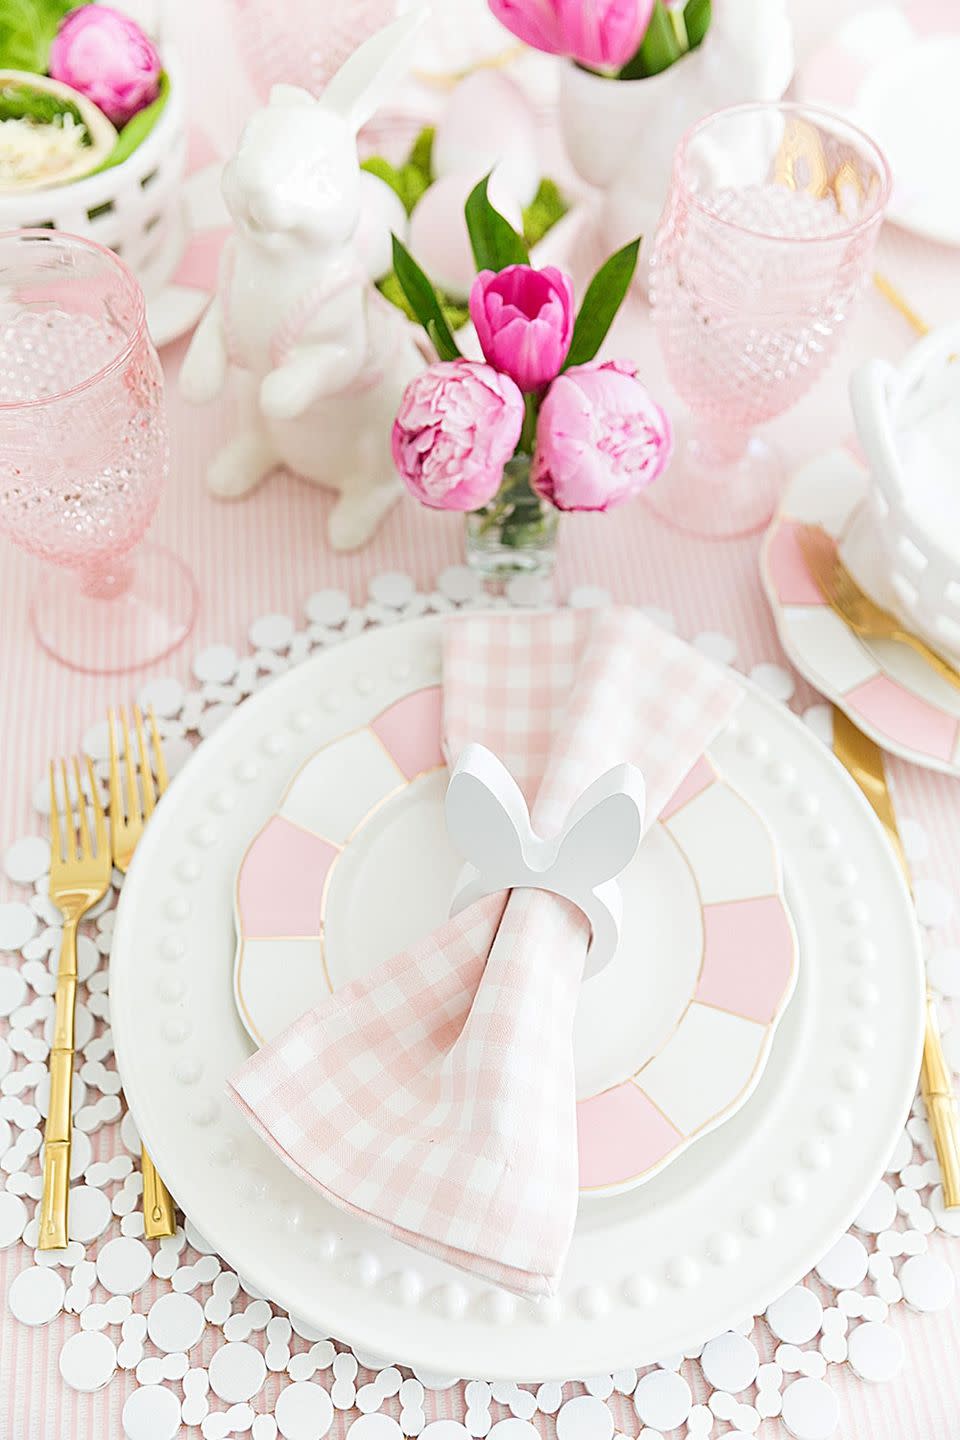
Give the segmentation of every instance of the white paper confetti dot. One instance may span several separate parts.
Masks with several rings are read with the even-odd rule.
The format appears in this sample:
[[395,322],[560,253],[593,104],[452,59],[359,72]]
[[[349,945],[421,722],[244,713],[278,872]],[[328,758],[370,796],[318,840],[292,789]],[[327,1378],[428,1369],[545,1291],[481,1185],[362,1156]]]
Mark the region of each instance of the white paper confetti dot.
[[752,1341],[732,1331],[713,1339],[705,1345],[699,1360],[704,1375],[711,1386],[738,1395],[751,1385],[756,1377],[760,1362],[758,1353]]
[[658,1369],[641,1378],[634,1393],[634,1403],[637,1415],[642,1425],[661,1430],[673,1430],[685,1422],[692,1404],[691,1388],[682,1376],[672,1371]]
[[322,1386],[313,1382],[294,1382],[281,1391],[274,1406],[274,1414],[280,1434],[287,1440],[322,1440],[331,1426],[333,1418],[333,1407],[328,1393]]
[[802,1345],[811,1340],[820,1330],[823,1313],[823,1307],[817,1295],[810,1289],[804,1286],[794,1286],[767,1308],[766,1318],[774,1335],[781,1341],[794,1345]]
[[736,659],[737,645],[734,638],[724,633],[713,631],[706,631],[697,635],[693,642],[696,649],[722,665],[732,665]]
[[960,998],[960,949],[953,947],[937,947],[927,955],[927,972],[931,985],[947,998]]
[[31,884],[49,871],[50,859],[50,842],[44,837],[26,837],[12,844],[4,854],[3,866],[8,878],[18,884]]
[[107,1242],[96,1258],[97,1277],[102,1285],[112,1295],[131,1295],[143,1287],[151,1273],[152,1259],[150,1251],[144,1243],[136,1238],[121,1236]]
[[[0,1191],[0,1252],[20,1240],[27,1222],[28,1213],[22,1199],[9,1191]],[[0,1125],[5,1125],[6,1121],[0,1121]]]
[[116,1345],[104,1332],[94,1330],[88,1331],[81,1330],[70,1337],[62,1347],[59,1358],[60,1373],[66,1384],[76,1391],[91,1392],[98,1390],[109,1382],[117,1367]]
[[562,1407],[557,1415],[556,1426],[558,1440],[611,1440],[614,1432],[614,1419],[609,1409],[602,1399],[589,1395],[568,1400]]
[[279,651],[287,649],[295,633],[294,623],[288,616],[281,614],[269,614],[259,618],[249,627],[248,636],[252,648]]
[[141,1386],[132,1392],[125,1402],[122,1413],[122,1423],[127,1440],[176,1440],[181,1422],[181,1407],[175,1393],[164,1385]]
[[210,1362],[208,1370],[210,1386],[221,1399],[231,1404],[248,1400],[260,1390],[266,1377],[267,1369],[263,1354],[253,1346],[245,1342],[228,1342],[215,1352]]
[[65,1293],[65,1283],[58,1269],[51,1267],[31,1266],[19,1273],[14,1279],[8,1291],[8,1305],[15,1318],[25,1325],[38,1326],[47,1324],[59,1314],[63,1304]]
[[0,1017],[6,1018],[23,1005],[27,994],[27,985],[21,973],[16,969],[10,966],[0,965]]
[[791,672],[782,666],[770,663],[764,663],[754,666],[749,673],[749,679],[776,699],[785,702],[791,698],[795,689],[795,679]]
[[461,1422],[452,1420],[440,1420],[429,1423],[421,1433],[420,1440],[469,1440],[469,1432]]
[[877,1234],[893,1225],[897,1211],[896,1199],[892,1187],[885,1181],[881,1181],[876,1188],[856,1218],[855,1225],[865,1233]]
[[11,951],[20,950],[34,935],[38,928],[38,920],[32,909],[22,902],[15,901],[0,904],[0,950]]
[[841,1238],[816,1267],[816,1272],[823,1282],[837,1290],[853,1289],[861,1283],[867,1274],[868,1254],[862,1242],[853,1235],[847,1234]]
[[347,1436],[352,1440],[403,1440],[403,1433],[397,1421],[384,1414],[372,1414],[359,1417],[347,1430]]
[[158,1349],[166,1353],[189,1351],[201,1337],[205,1323],[203,1309],[199,1302],[190,1295],[172,1291],[161,1296],[152,1304],[148,1316],[148,1336]]
[[374,576],[369,583],[369,592],[371,600],[382,606],[398,609],[408,604],[416,593],[414,584],[410,576],[401,572],[390,572]]
[[192,667],[195,677],[202,683],[225,683],[231,680],[236,672],[238,661],[237,654],[232,647],[222,644],[209,647],[195,655]]
[[87,1185],[71,1188],[69,1199],[69,1234],[71,1239],[87,1244],[102,1236],[113,1218],[110,1200],[101,1190]]
[[939,1311],[948,1307],[952,1301],[955,1289],[955,1273],[945,1261],[931,1254],[917,1254],[907,1259],[899,1271],[899,1281],[903,1291],[903,1298],[915,1310],[927,1312]]
[[913,889],[918,919],[923,926],[930,928],[939,928],[948,924],[954,912],[955,902],[953,894],[939,881],[931,877],[915,878]]
[[839,1423],[839,1405],[834,1392],[821,1379],[801,1378],[787,1387],[783,1394],[782,1420],[795,1440],[828,1440],[835,1432]]
[[889,1326],[884,1324],[867,1322],[856,1327],[848,1337],[848,1361],[858,1376],[865,1381],[880,1382],[891,1380],[899,1373],[904,1361],[904,1346],[900,1335]]
[[305,606],[307,616],[315,624],[326,626],[336,626],[342,623],[350,613],[350,598],[342,591],[329,589],[314,593],[308,599]]

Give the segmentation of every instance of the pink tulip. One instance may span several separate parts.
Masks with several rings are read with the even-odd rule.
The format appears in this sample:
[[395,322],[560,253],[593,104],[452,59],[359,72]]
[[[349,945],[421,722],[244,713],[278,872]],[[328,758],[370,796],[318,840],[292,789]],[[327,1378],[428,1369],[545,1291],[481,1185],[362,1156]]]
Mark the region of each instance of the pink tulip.
[[572,281],[562,272],[550,266],[539,271],[525,265],[512,265],[499,272],[481,271],[474,280],[469,303],[471,316],[485,357],[496,369],[509,376],[526,392],[537,392],[557,376],[569,351],[574,325],[574,297]]
[[620,69],[636,54],[650,21],[654,0],[488,0],[491,11],[509,30],[528,45],[548,53],[565,55],[589,67],[600,69]]
[[162,66],[156,49],[134,20],[105,5],[97,3],[84,5],[68,14],[60,26],[50,51],[50,76],[72,87],[96,104],[115,125],[121,126],[158,96]]
[[665,468],[672,450],[672,431],[667,415],[649,394],[630,362],[614,361],[573,367],[555,380],[541,406],[531,483],[536,492],[562,510],[607,510],[629,500],[654,481]]
[[416,498],[431,508],[464,511],[479,509],[491,501],[502,483],[505,464],[512,456],[520,436],[524,417],[524,398],[510,378],[481,363],[461,359],[435,364],[413,379],[405,391],[393,430],[392,441],[394,461],[405,485]]

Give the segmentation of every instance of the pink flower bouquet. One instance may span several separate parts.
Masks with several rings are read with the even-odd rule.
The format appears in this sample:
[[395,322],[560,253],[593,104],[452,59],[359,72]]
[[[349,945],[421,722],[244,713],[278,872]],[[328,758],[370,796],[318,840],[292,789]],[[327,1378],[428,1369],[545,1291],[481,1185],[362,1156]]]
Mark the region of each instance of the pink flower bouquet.
[[564,56],[587,68],[616,78],[635,79],[658,74],[702,42],[711,21],[711,0],[488,0],[490,10],[500,22],[523,42],[546,53]]
[[544,551],[556,528],[556,511],[610,509],[635,497],[662,472],[671,454],[671,425],[629,361],[597,362],[597,355],[632,280],[641,242],[635,241],[609,259],[593,279],[578,314],[571,279],[555,267],[532,268],[523,240],[492,206],[483,180],[471,195],[465,211],[478,271],[470,296],[470,310],[484,362],[464,358],[445,319],[434,286],[399,241],[394,239],[394,269],[408,302],[436,347],[440,361],[416,377],[406,391],[393,430],[393,454],[401,478],[414,497],[432,508],[470,512],[468,537],[493,537],[499,554],[513,552],[499,570],[536,568],[522,557],[525,550]]

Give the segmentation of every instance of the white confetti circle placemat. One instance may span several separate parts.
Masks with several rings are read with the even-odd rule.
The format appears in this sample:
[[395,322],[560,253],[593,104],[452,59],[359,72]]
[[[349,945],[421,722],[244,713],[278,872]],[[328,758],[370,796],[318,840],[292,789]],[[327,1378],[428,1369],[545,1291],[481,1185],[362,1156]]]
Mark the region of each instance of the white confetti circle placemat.
[[[47,896],[49,843],[39,834],[14,840],[3,853],[4,871],[23,896],[0,906],[0,1249],[20,1246],[25,1262],[4,1297],[14,1324],[62,1328],[59,1369],[64,1386],[81,1393],[122,1386],[121,1426],[126,1440],[174,1440],[192,1430],[208,1440],[246,1434],[257,1440],[320,1440],[331,1431],[354,1440],[482,1440],[537,1440],[538,1435],[574,1440],[685,1435],[694,1440],[788,1434],[796,1440],[831,1440],[841,1421],[830,1368],[847,1364],[863,1383],[893,1381],[904,1366],[904,1341],[887,1317],[895,1304],[932,1314],[952,1304],[956,1279],[936,1234],[960,1237],[960,1211],[945,1211],[932,1141],[919,1098],[870,1201],[809,1278],[772,1302],[764,1315],[712,1340],[696,1353],[664,1357],[658,1366],[552,1383],[496,1383],[410,1371],[389,1357],[351,1350],[279,1310],[223,1264],[186,1217],[174,1237],[150,1244],[143,1239],[138,1135],[124,1106],[110,1038],[107,965],[121,875],[87,920],[78,950],[77,1050],[69,1246],[59,1253],[36,1250],[42,1131],[50,1091],[47,1072],[61,917]],[[194,690],[166,678],[143,685],[137,699],[156,710],[171,774],[248,694],[318,649],[353,638],[368,627],[479,604],[538,604],[544,598],[536,584],[515,581],[504,600],[486,600],[469,570],[454,566],[424,595],[404,573],[373,578],[367,604],[357,608],[338,590],[309,596],[303,627],[285,615],[263,615],[250,626],[243,653],[228,644],[207,646],[193,658]],[[953,915],[954,895],[921,873],[928,845],[922,826],[905,819],[902,834],[916,875],[917,914],[932,937]],[[929,983],[947,1001],[960,994],[960,951],[930,944]],[[782,665],[755,665],[750,678],[786,704],[793,695],[793,677]],[[107,802],[107,726],[98,721],[82,737]],[[704,631],[693,643],[722,663],[736,663],[736,644],[726,634]],[[830,709],[816,704],[803,718],[829,742]],[[590,587],[567,597],[573,606],[604,603],[606,594]],[[48,813],[46,777],[38,777],[33,794],[38,813]],[[672,629],[672,616],[651,609],[650,617]]]

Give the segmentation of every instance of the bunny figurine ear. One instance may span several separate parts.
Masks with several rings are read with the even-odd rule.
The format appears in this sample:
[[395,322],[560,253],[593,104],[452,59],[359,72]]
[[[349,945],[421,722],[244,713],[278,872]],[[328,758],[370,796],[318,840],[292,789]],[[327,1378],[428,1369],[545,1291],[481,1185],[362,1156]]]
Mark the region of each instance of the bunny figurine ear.
[[321,97],[321,104],[342,116],[356,134],[386,99],[391,89],[408,72],[415,53],[417,38],[428,16],[427,5],[418,5],[415,9],[374,34],[355,51],[328,83]]

